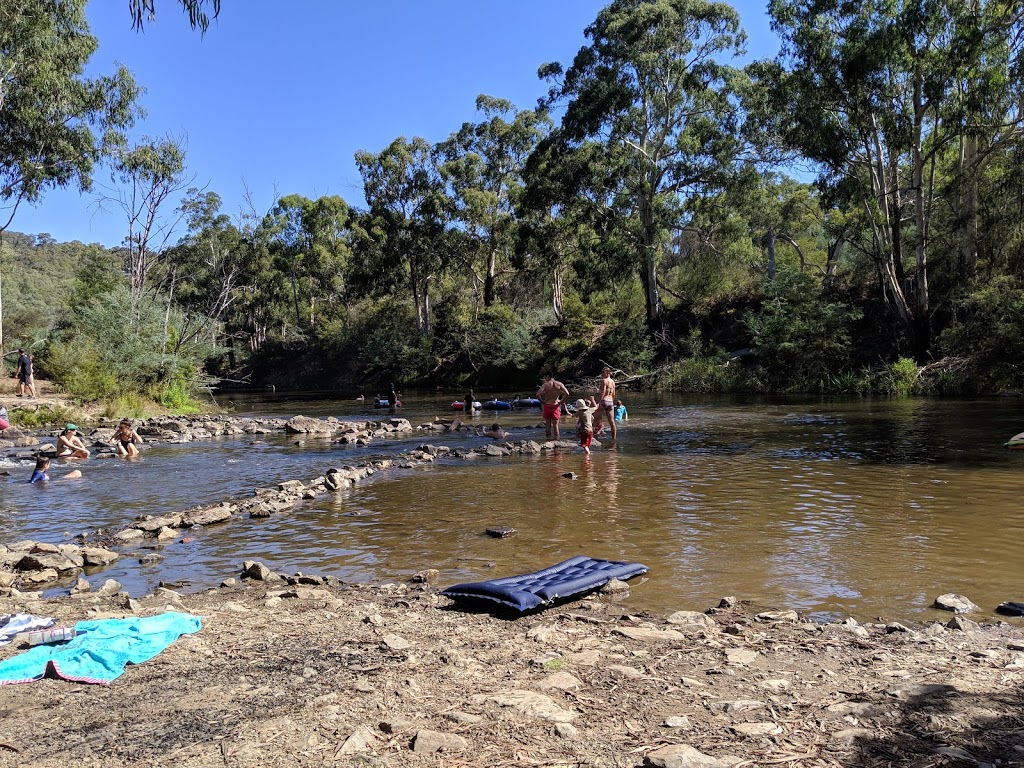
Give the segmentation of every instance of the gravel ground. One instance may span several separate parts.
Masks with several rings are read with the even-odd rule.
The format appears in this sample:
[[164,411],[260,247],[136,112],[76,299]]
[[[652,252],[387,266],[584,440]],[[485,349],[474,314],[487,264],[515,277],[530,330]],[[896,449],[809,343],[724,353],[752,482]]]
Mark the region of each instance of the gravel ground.
[[[457,607],[427,584],[353,586],[326,579],[273,576],[269,581],[231,580],[218,589],[187,596],[167,590],[140,600],[86,594],[45,600],[18,594],[0,600],[0,613],[31,612],[66,622],[183,610],[203,617],[203,628],[104,687],[49,679],[0,688],[0,766],[453,766],[872,766],[1011,765],[1024,762],[1024,635],[1019,624],[978,625],[962,619],[920,626],[805,623],[792,611],[763,611],[744,605],[661,616],[629,613],[628,604],[602,593],[517,619]],[[0,648],[0,660],[25,648],[19,641]]]

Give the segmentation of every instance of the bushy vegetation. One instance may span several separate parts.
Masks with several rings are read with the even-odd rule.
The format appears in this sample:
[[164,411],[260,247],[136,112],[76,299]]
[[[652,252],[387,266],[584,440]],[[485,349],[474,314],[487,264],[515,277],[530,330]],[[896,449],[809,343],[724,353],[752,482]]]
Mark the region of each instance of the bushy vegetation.
[[[56,91],[35,83],[25,115],[0,101],[0,116],[21,119],[77,82],[120,101],[79,105],[78,120],[111,122],[110,139],[82,134],[80,153],[49,145],[45,164],[19,147],[0,147],[0,179],[31,179],[41,189],[87,179],[94,163],[105,154],[127,194],[114,200],[126,213],[126,248],[112,250],[6,233],[0,253],[8,341],[32,347],[40,371],[77,396],[137,412],[148,400],[175,410],[190,408],[205,374],[290,387],[384,388],[390,384],[519,388],[534,382],[543,368],[567,377],[595,374],[604,362],[655,386],[680,390],[865,394],[960,393],[1024,388],[1024,229],[1019,225],[1024,172],[1024,117],[1018,64],[1024,48],[1020,17],[1005,17],[1000,4],[941,1],[924,16],[914,4],[812,6],[792,0],[775,0],[768,8],[783,52],[772,61],[745,62],[740,17],[727,3],[612,0],[586,30],[586,43],[572,62],[540,68],[551,89],[534,109],[481,94],[477,116],[437,143],[399,136],[381,149],[356,153],[365,204],[357,208],[338,196],[282,195],[266,213],[229,218],[216,192],[186,188],[184,144],[168,138],[147,139],[132,147],[120,133],[133,120],[134,85],[124,71],[110,81],[84,82],[80,68],[63,72]],[[52,9],[75,17],[63,33],[89,42],[81,0]],[[176,205],[187,229],[177,242],[161,243],[158,235]],[[16,28],[13,40],[55,68],[61,63]],[[813,184],[786,177],[784,172],[794,162],[819,173]],[[0,202],[18,205],[18,184],[0,184]],[[22,126],[46,139],[44,119]]]

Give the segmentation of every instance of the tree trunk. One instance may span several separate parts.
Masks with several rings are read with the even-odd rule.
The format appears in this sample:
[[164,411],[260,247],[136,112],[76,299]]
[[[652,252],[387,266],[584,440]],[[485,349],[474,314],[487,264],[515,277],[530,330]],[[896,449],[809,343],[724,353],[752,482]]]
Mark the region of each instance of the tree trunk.
[[[774,280],[776,273],[776,263],[775,232],[773,226],[769,224],[766,237],[766,246],[768,262],[768,281]],[[803,271],[803,267],[801,263],[801,271]]]
[[496,265],[497,261],[496,250],[493,246],[489,250],[487,258],[484,286],[484,306],[488,307],[492,306],[495,300]]
[[564,316],[562,311],[563,301],[563,282],[561,274],[557,267],[552,270],[552,307],[557,321],[561,322]]
[[918,73],[915,77],[914,96],[915,107],[914,118],[912,156],[912,164],[915,218],[915,259],[916,263],[915,278],[915,324],[914,335],[915,357],[918,363],[925,363],[929,352],[930,342],[929,298],[927,250],[927,211],[925,203],[924,172],[925,161],[923,153],[923,124],[925,112],[923,101],[923,86],[921,77]]
[[641,231],[641,278],[645,296],[647,324],[651,330],[658,330],[657,326],[661,320],[662,308],[657,282],[658,242],[651,201],[641,198],[640,205]]

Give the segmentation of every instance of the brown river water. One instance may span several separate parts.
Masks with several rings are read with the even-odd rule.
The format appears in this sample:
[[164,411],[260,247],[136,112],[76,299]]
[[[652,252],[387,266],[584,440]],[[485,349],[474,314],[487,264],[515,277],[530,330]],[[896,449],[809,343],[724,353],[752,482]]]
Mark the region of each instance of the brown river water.
[[[118,578],[134,595],[149,591],[161,581],[196,590],[237,574],[242,559],[259,559],[280,571],[331,574],[352,581],[399,581],[429,567],[440,570],[439,586],[529,572],[577,555],[642,562],[651,568],[647,578],[634,579],[625,606],[640,611],[703,610],[729,594],[765,607],[794,608],[817,618],[920,619],[943,617],[930,607],[937,594],[957,591],[980,605],[983,619],[1003,600],[1024,601],[1024,517],[1019,499],[1024,453],[1007,451],[1001,443],[1024,428],[1024,401],[1008,398],[982,400],[776,401],[628,395],[629,416],[615,448],[598,450],[588,459],[578,449],[525,457],[440,460],[432,465],[384,473],[351,490],[305,503],[292,512],[257,521],[242,518],[185,534],[188,539],[159,549],[166,558],[159,566],[139,566],[140,550],[126,550],[123,561],[89,578]],[[479,438],[417,433],[401,439],[376,441],[364,448],[335,445],[328,440],[273,436],[220,439],[184,446],[150,446],[138,462],[94,458],[83,465],[83,481],[29,486],[30,467],[6,461],[0,481],[0,542],[29,538],[55,542],[98,527],[117,530],[140,513],[155,514],[250,493],[253,488],[291,479],[309,480],[333,466],[392,455],[425,443],[471,446],[485,442]],[[258,399],[218,398],[239,413],[381,418],[384,413],[350,400],[280,396]],[[539,410],[478,416],[477,423],[501,422],[514,439],[543,439]],[[451,416],[451,396],[411,396],[402,414],[418,425],[436,415]],[[513,526],[517,534],[500,540],[484,534],[488,526]]]

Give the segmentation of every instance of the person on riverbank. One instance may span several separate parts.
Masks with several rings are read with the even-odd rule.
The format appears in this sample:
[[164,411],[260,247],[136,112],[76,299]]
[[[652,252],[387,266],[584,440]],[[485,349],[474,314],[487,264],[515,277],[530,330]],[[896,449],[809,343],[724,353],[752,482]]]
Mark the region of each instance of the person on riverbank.
[[110,442],[116,445],[116,450],[119,456],[129,458],[133,458],[139,456],[139,450],[138,445],[144,442],[134,429],[129,419],[123,419],[120,423],[115,433]]
[[579,399],[576,403],[575,414],[577,421],[577,430],[580,445],[584,450],[586,454],[590,454],[590,446],[592,442],[594,434],[594,422],[593,415],[598,409],[597,405],[590,403],[583,399]]
[[65,428],[57,438],[57,457],[62,458],[88,459],[91,453],[86,447],[84,443],[77,433],[78,426],[70,422],[66,424]]
[[9,416],[6,408],[0,403],[0,432],[2,432],[10,427]]
[[611,433],[611,439],[613,444],[617,436],[617,426],[614,418],[615,396],[615,383],[611,375],[611,367],[605,366],[602,370],[602,378],[596,398],[599,406],[595,422],[598,432],[603,426],[603,421],[607,420]]
[[18,348],[18,358],[16,372],[19,391],[17,396],[22,397],[27,395],[28,398],[35,398],[35,393],[33,369],[33,362],[31,356],[24,349]]
[[560,435],[559,426],[559,421],[561,417],[561,406],[569,397],[569,393],[565,385],[554,379],[552,373],[545,373],[544,382],[536,393],[536,397],[541,401],[542,405],[546,436],[549,440],[553,435],[555,439],[559,439]]

